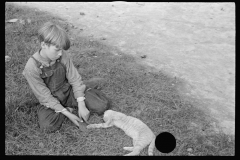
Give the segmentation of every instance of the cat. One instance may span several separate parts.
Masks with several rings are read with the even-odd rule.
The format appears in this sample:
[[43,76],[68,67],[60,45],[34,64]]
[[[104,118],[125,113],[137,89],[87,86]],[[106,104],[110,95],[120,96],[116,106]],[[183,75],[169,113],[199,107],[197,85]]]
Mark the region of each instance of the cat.
[[124,155],[126,156],[135,155],[139,155],[142,149],[144,149],[148,144],[149,146],[148,151],[148,155],[153,155],[153,151],[155,146],[155,141],[156,137],[149,127],[140,120],[134,117],[125,115],[123,113],[111,110],[106,110],[103,115],[103,119],[106,123],[94,124],[90,124],[86,127],[89,129],[90,128],[109,128],[107,127],[115,126],[123,130],[126,134],[132,138],[133,138],[133,147],[124,147],[122,148],[129,151],[133,151],[128,154]]

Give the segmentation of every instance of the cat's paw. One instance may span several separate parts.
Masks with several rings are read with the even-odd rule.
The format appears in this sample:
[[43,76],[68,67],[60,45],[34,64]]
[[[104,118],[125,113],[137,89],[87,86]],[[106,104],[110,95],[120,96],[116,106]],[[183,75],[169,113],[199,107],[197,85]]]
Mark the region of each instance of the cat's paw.
[[95,124],[90,124],[86,126],[88,128],[86,129],[95,128]]

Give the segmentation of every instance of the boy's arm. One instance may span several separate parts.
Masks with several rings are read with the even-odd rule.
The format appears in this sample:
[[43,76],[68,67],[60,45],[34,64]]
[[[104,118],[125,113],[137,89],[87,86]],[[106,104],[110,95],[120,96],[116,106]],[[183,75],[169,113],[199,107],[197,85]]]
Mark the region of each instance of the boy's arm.
[[85,83],[84,85],[81,77],[74,65],[71,59],[67,54],[68,53],[64,53],[63,56],[63,61],[65,62],[66,68],[66,76],[68,80],[69,84],[73,85],[72,86],[75,99],[79,98],[80,97],[84,97],[84,92],[86,88]]
[[40,73],[36,70],[35,66],[34,68],[33,66],[31,70],[26,68],[24,69],[23,74],[27,81],[34,94],[41,104],[52,109],[56,111],[60,111],[64,109],[64,108],[57,99],[53,97],[50,91],[45,84],[40,76]]

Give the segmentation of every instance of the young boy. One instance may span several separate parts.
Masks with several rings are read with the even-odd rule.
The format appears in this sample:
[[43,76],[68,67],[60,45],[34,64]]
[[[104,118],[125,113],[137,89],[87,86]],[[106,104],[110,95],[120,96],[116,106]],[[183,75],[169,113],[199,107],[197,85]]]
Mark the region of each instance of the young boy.
[[[41,129],[46,130],[52,132],[58,130],[66,117],[68,117],[75,125],[80,126],[82,121],[81,117],[87,122],[90,113],[88,109],[86,108],[84,100],[84,92],[86,87],[81,78],[77,70],[74,66],[69,56],[62,50],[68,50],[70,47],[70,41],[68,37],[66,32],[60,27],[50,22],[47,22],[39,29],[38,34],[38,38],[40,42],[41,49],[36,52],[33,56],[29,58],[23,71],[23,74],[27,80],[34,94],[39,101],[41,105],[38,109],[37,113],[39,121],[39,125]],[[74,107],[78,107],[78,113],[79,117],[71,113]]]

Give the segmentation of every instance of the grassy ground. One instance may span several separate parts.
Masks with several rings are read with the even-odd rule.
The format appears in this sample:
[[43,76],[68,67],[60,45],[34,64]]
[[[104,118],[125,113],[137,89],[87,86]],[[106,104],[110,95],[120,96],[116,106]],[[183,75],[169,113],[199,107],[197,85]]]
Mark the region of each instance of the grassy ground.
[[[220,132],[214,132],[211,119],[200,110],[197,109],[192,102],[187,100],[179,94],[176,88],[179,85],[177,81],[160,72],[156,72],[137,63],[134,58],[119,51],[115,48],[87,37],[82,37],[74,34],[74,28],[64,20],[46,13],[6,3],[5,12],[5,20],[16,18],[25,20],[30,19],[32,23],[5,23],[5,54],[11,57],[10,61],[5,63],[5,155],[122,155],[128,153],[123,147],[132,145],[131,137],[126,136],[123,131],[115,127],[107,129],[94,129],[84,133],[79,130],[68,120],[66,120],[60,130],[54,133],[48,134],[40,132],[37,124],[36,109],[39,104],[21,73],[28,59],[39,47],[37,40],[37,29],[42,23],[50,20],[59,24],[67,30],[72,40],[72,45],[69,51],[73,59],[74,64],[85,81],[95,77],[104,79],[99,84],[102,88],[102,90],[110,99],[112,103],[112,109],[139,118],[151,128],[156,135],[164,131],[172,133],[177,138],[177,145],[174,151],[169,154],[164,154],[155,149],[153,155],[235,155],[235,138],[224,134]],[[89,122],[92,123],[98,123],[103,122],[100,117],[95,116],[91,116]],[[140,155],[147,155],[147,148],[145,148]],[[186,150],[192,148],[191,153]]]

